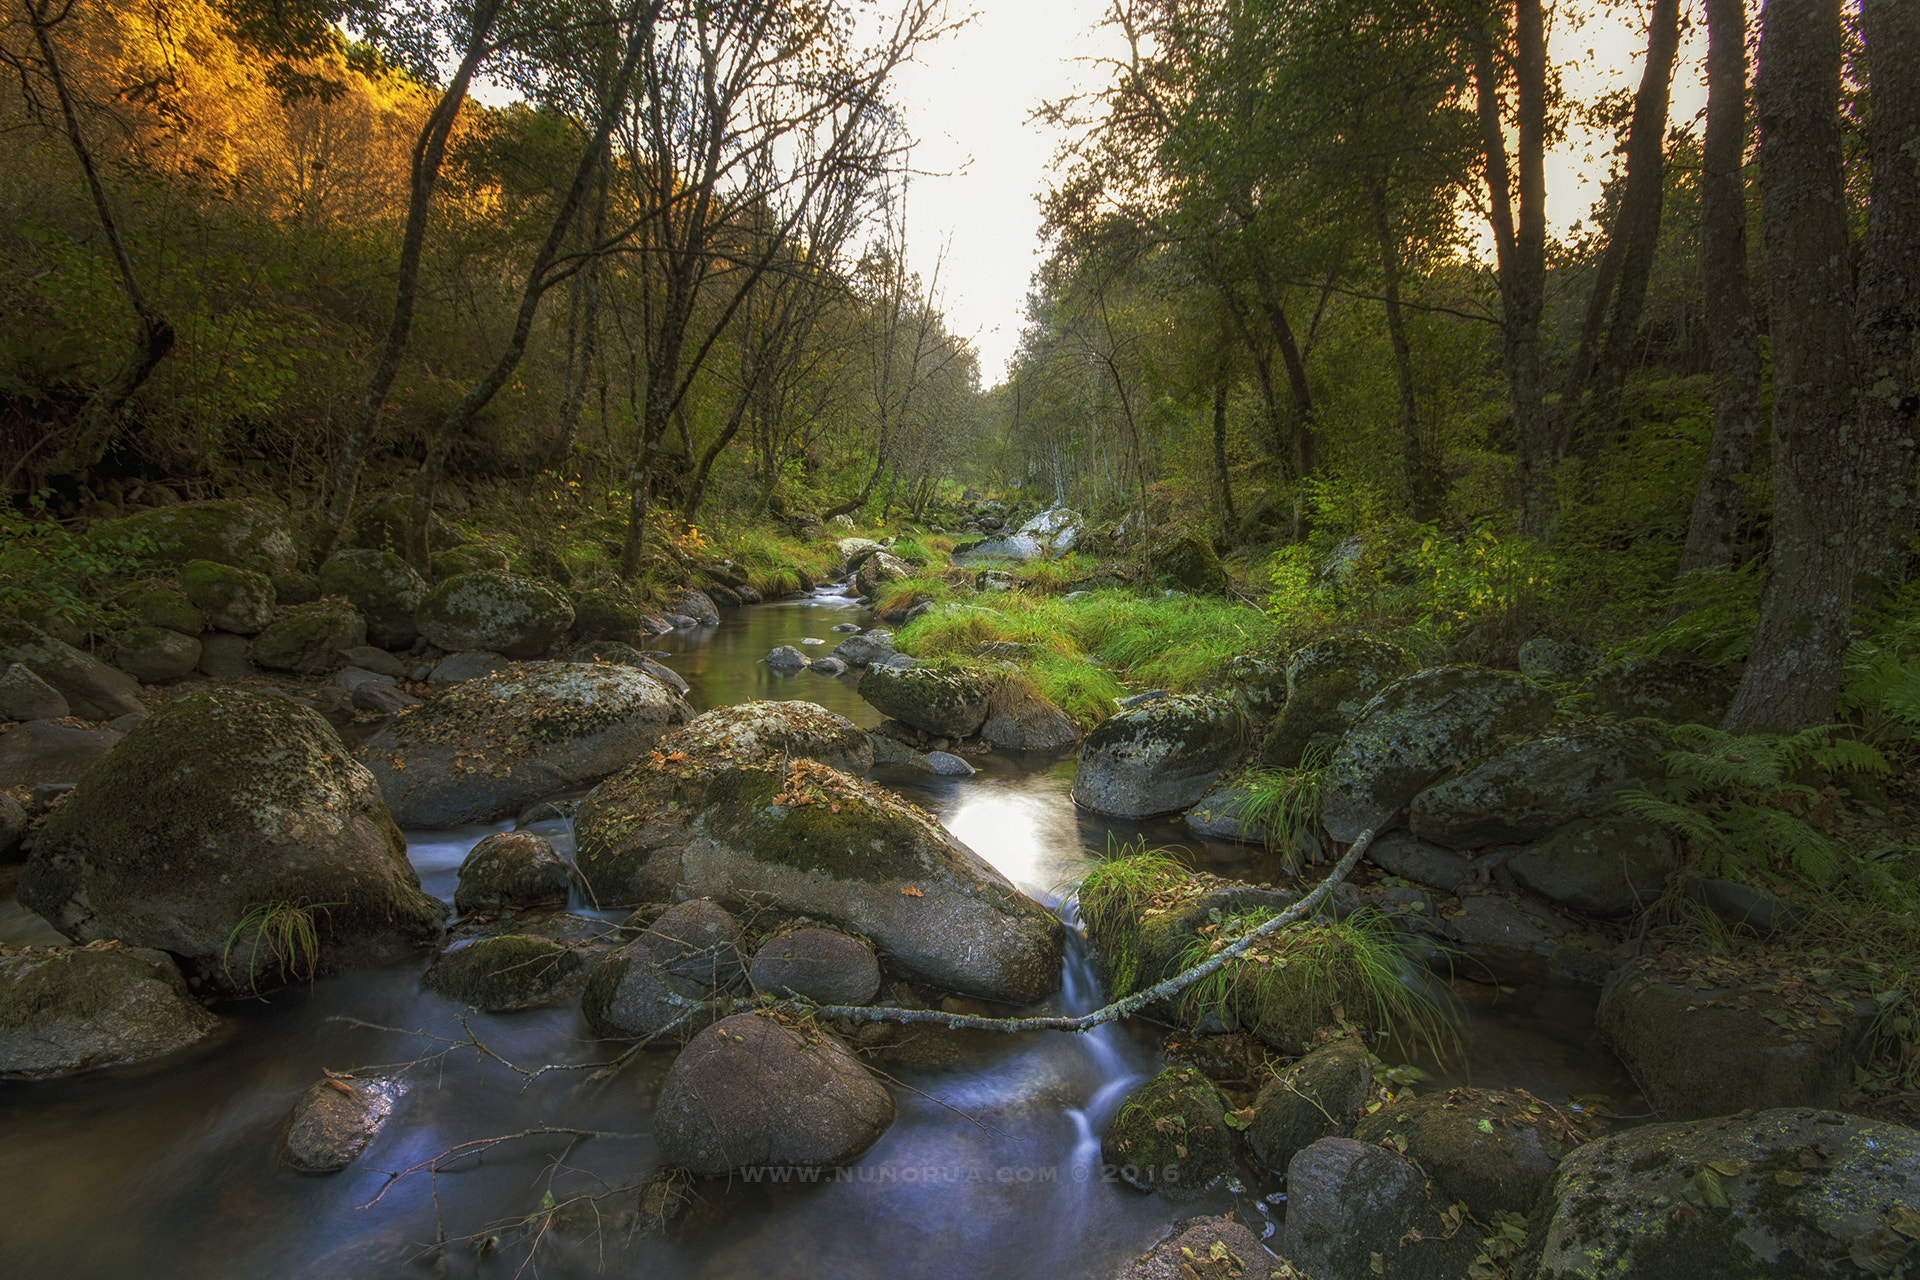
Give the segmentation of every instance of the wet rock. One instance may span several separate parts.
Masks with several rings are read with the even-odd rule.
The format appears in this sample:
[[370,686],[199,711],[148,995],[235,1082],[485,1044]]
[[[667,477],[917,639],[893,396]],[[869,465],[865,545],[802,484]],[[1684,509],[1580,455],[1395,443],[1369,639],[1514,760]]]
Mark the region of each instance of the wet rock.
[[1752,1107],[1830,1106],[1853,1084],[1855,1067],[1871,1049],[1870,1027],[1877,1011],[1871,1002],[1839,988],[1824,989],[1807,983],[1790,961],[1770,971],[1756,960],[1740,966],[1689,953],[1673,952],[1629,962],[1616,970],[1602,989],[1595,1024],[1663,1118],[1682,1120],[1722,1115]]
[[656,660],[654,656],[619,641],[597,641],[578,646],[567,655],[566,661],[581,663],[597,662],[632,667],[650,676],[683,698],[689,693],[689,686],[683,678]]
[[21,721],[64,718],[71,713],[66,699],[60,692],[22,664],[16,662],[9,664],[0,676],[0,720]]
[[670,974],[698,982],[708,990],[723,990],[738,984],[746,975],[742,931],[730,913],[709,899],[694,899],[673,904],[647,928],[655,958]]
[[377,684],[391,688],[396,686],[396,680],[390,676],[384,676],[356,667],[345,667],[334,673],[332,684],[337,688],[350,694],[362,685]]
[[832,655],[851,667],[862,667],[872,664],[881,664],[895,655],[892,633],[880,629],[848,637],[835,647]]
[[673,972],[667,962],[675,953],[670,942],[645,933],[601,961],[589,972],[581,999],[581,1009],[594,1035],[607,1038],[684,1043],[714,1021],[717,1015],[706,1003],[715,995],[715,990],[691,977]]
[[1227,1100],[1210,1080],[1194,1068],[1169,1067],[1133,1093],[1111,1123],[1102,1140],[1102,1162],[1117,1169],[1121,1180],[1144,1192],[1160,1192],[1176,1200],[1193,1198],[1233,1169],[1233,1131],[1226,1123]]
[[217,990],[243,994],[353,963],[396,961],[437,940],[445,907],[424,895],[374,780],[319,715],[279,695],[236,690],[207,690],[162,707],[134,728],[54,812],[40,833],[20,884],[20,901],[75,941],[114,938],[166,950]]
[[201,643],[196,638],[162,628],[140,627],[122,633],[117,639],[114,657],[114,664],[144,684],[170,683],[192,673],[201,658]]
[[1632,914],[1658,899],[1679,861],[1671,836],[1662,826],[1647,819],[1625,814],[1611,817],[1575,820],[1505,863],[1515,881],[1528,890],[1562,906],[1595,916],[1614,917]]
[[1262,845],[1272,837],[1273,831],[1266,815],[1260,812],[1252,792],[1245,787],[1237,786],[1216,791],[1204,797],[1182,817],[1182,821],[1187,828],[1201,837]]
[[1378,831],[1391,826],[1402,809],[1455,765],[1488,754],[1503,737],[1526,734],[1544,725],[1553,713],[1553,695],[1519,675],[1466,666],[1425,670],[1386,687],[1366,706],[1340,742],[1323,778],[1321,820],[1335,841],[1352,841],[1368,828]]
[[474,845],[460,865],[453,907],[461,916],[527,911],[566,905],[571,891],[571,870],[545,838],[528,832],[517,831],[491,834]]
[[0,737],[0,788],[30,787],[46,783],[76,783],[124,737],[116,730],[86,730],[47,720],[22,723]]
[[648,676],[631,668],[564,663],[527,663],[447,689],[428,704],[397,717],[367,742],[367,760],[397,821],[406,826],[446,827],[511,815],[534,798],[597,781],[640,759],[667,730],[692,718],[687,704]]
[[250,646],[245,637],[215,632],[201,636],[201,652],[197,668],[203,674],[218,679],[243,678],[258,675],[257,670],[249,657]]
[[1315,1142],[1294,1155],[1287,1172],[1288,1206],[1279,1249],[1281,1256],[1315,1277],[1386,1277],[1391,1280],[1459,1280],[1481,1248],[1477,1232],[1449,1233],[1438,1220],[1442,1205],[1432,1203],[1422,1171],[1397,1153],[1348,1138],[1328,1137]]
[[1458,1088],[1446,1092],[1397,1100],[1360,1120],[1353,1132],[1355,1140],[1395,1149],[1417,1164],[1431,1179],[1433,1194],[1444,1203],[1464,1202],[1475,1218],[1490,1223],[1497,1212],[1524,1214],[1545,1190],[1563,1156],[1576,1145],[1564,1122],[1525,1091],[1498,1092]]
[[717,607],[738,608],[744,603],[736,590],[721,583],[711,583],[702,589]]
[[1762,935],[1796,932],[1805,926],[1804,916],[1792,906],[1764,891],[1739,882],[1722,879],[1691,877],[1683,888],[1689,899],[1705,907],[1729,928]]
[[1470,860],[1466,855],[1418,840],[1402,832],[1392,832],[1375,840],[1368,850],[1368,858],[1388,873],[1430,887],[1451,893],[1460,888],[1472,874]]
[[86,947],[10,952],[0,948],[0,1079],[46,1079],[161,1057],[197,1043],[215,1030],[220,1020],[188,996],[187,987],[172,959],[161,951],[104,943]]
[[1905,1127],[1809,1107],[1752,1111],[1713,1120],[1643,1126],[1588,1144],[1569,1154],[1534,1213],[1519,1272],[1536,1280],[1572,1280],[1605,1275],[1612,1280],[1811,1280],[1815,1277],[1910,1274],[1920,1205],[1920,1135]]
[[937,737],[966,738],[978,733],[986,717],[995,680],[994,673],[976,668],[945,665],[905,668],[871,664],[857,685],[860,696],[884,714]]
[[115,544],[129,537],[146,535],[157,545],[145,558],[156,565],[183,566],[200,559],[270,574],[288,571],[295,565],[295,547],[286,514],[265,505],[238,500],[187,503],[94,525],[87,536]]
[[1537,636],[1521,645],[1517,654],[1519,670],[1530,678],[1549,683],[1565,682],[1580,679],[1592,671],[1601,662],[1601,654],[1578,644]]
[[870,946],[837,930],[806,926],[770,937],[755,953],[749,970],[754,989],[777,995],[798,997],[822,1005],[860,1006],[870,1003],[878,992],[881,979],[878,963]]
[[357,686],[350,695],[351,706],[354,711],[384,716],[391,716],[415,706],[421,705],[423,701],[420,697],[385,684],[371,683]]
[[932,751],[919,756],[916,762],[919,766],[937,775],[944,776],[972,776],[978,771],[964,759],[944,751]]
[[1262,1086],[1254,1102],[1255,1114],[1246,1131],[1251,1150],[1261,1165],[1277,1173],[1285,1173],[1294,1155],[1321,1138],[1350,1136],[1371,1092],[1373,1081],[1366,1047],[1356,1040],[1340,1040],[1316,1049]]
[[361,1155],[386,1122],[401,1091],[398,1084],[387,1080],[328,1077],[306,1089],[294,1106],[281,1137],[279,1156],[282,1162],[304,1173],[330,1173],[344,1169]]
[[1081,736],[1071,720],[1054,704],[1039,693],[1024,676],[1004,672],[995,682],[990,692],[986,717],[979,730],[979,737],[998,749],[1013,751],[1058,751],[1078,743]]
[[427,682],[434,687],[444,687],[477,679],[507,669],[512,665],[510,661],[499,654],[488,651],[466,651],[448,656],[434,666]]
[[1229,1216],[1194,1219],[1175,1224],[1167,1238],[1128,1265],[1115,1280],[1264,1280],[1284,1274],[1255,1233]]
[[277,600],[274,586],[266,574],[200,559],[184,566],[178,575],[181,588],[191,605],[205,617],[208,627],[236,634],[251,635],[258,633],[271,621]]
[[138,683],[132,676],[117,670],[23,622],[0,617],[0,661],[22,665],[63,696],[74,716],[92,720],[108,720],[145,707],[138,699]]
[[478,650],[495,652],[512,659],[539,658],[573,623],[573,608],[564,595],[546,582],[495,571],[484,571],[454,576],[436,585],[421,601],[415,616],[421,634],[436,647],[455,653]]
[[873,596],[884,583],[911,578],[916,572],[912,566],[888,553],[883,551],[866,558],[855,571],[854,584],[862,595]]
[[574,592],[571,596],[574,616],[571,633],[590,641],[629,642],[652,633],[644,603],[630,590],[619,583],[600,583]]
[[752,1166],[815,1168],[837,1166],[860,1155],[884,1134],[896,1116],[890,1093],[836,1040],[817,1033],[811,1038],[761,1015],[738,1014],[718,1022],[695,1037],[668,1071],[655,1107],[655,1135],[662,1160],[696,1174],[717,1176]]
[[796,671],[808,665],[809,659],[798,648],[783,645],[772,650],[765,660],[767,667],[777,671]]
[[509,933],[480,938],[443,953],[422,981],[427,988],[461,1004],[491,1014],[571,1002],[581,997],[588,977],[588,966],[579,949],[552,938]]
[[392,551],[375,549],[351,549],[336,553],[320,567],[319,577],[322,594],[347,599],[366,622],[368,636],[375,646],[404,647],[412,644],[420,633],[414,614],[429,591],[426,583],[412,567]]
[[339,657],[351,666],[394,680],[406,679],[408,675],[408,667],[387,650],[368,645],[349,647],[340,651]]
[[254,639],[253,656],[259,665],[270,669],[310,675],[327,673],[340,665],[339,652],[366,643],[366,622],[354,610],[324,600],[296,607],[268,626]]
[[1738,680],[1724,668],[1712,666],[1685,654],[1669,653],[1632,660],[1594,675],[1585,687],[1593,693],[1592,713],[1619,718],[1650,717],[1674,723],[1698,723],[1716,726],[1721,722],[1736,690]]
[[814,673],[829,676],[838,676],[843,674],[848,670],[847,663],[836,657],[829,656],[824,658],[814,660],[808,664],[808,669]]
[[1147,817],[1189,808],[1208,793],[1224,769],[1245,750],[1245,724],[1230,700],[1202,695],[1178,695],[1121,712],[1096,727],[1082,743],[1072,791],[1074,803],[1095,813],[1122,818]]
[[1457,909],[1444,915],[1440,922],[1449,938],[1469,948],[1542,956],[1550,955],[1571,927],[1535,905],[1524,907],[1501,893],[1474,893],[1460,898]]
[[830,630],[835,633],[859,633],[863,629],[856,623],[849,622],[834,625]]
[[704,592],[686,587],[673,596],[669,607],[677,614],[688,617],[703,625],[717,625],[720,620],[718,609],[713,600]]

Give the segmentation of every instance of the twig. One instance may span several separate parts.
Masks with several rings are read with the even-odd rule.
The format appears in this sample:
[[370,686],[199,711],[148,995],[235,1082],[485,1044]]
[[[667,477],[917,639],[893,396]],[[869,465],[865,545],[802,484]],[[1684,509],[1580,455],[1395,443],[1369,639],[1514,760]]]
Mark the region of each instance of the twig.
[[397,1172],[379,1171],[386,1173],[386,1180],[373,1198],[358,1207],[362,1209],[370,1208],[379,1203],[395,1184],[416,1172],[427,1171],[437,1175],[443,1163],[482,1153],[504,1143],[540,1136],[566,1134],[576,1141],[605,1135],[596,1131],[566,1127],[545,1126],[527,1129],[517,1133],[478,1139],[458,1144],[426,1160]]

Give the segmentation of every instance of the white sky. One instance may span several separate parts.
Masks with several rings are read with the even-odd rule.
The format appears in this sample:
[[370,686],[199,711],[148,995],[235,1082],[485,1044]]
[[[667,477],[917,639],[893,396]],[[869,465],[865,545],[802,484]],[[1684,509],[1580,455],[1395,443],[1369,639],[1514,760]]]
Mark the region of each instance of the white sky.
[[[909,258],[929,281],[944,249],[939,288],[950,331],[972,338],[980,355],[983,384],[997,384],[1017,346],[1031,277],[1043,258],[1036,195],[1045,188],[1059,137],[1044,125],[1027,123],[1034,107],[1104,80],[1106,72],[1086,60],[1121,56],[1125,45],[1115,33],[1097,27],[1107,0],[971,0],[976,20],[896,72],[895,94],[918,141],[913,164],[928,175],[915,180],[908,206]],[[1549,55],[1564,68],[1569,92],[1584,100],[1615,84],[1636,88],[1644,49],[1645,3],[1635,3],[1575,28],[1564,19],[1555,21]],[[1556,232],[1588,213],[1607,159],[1591,138],[1575,138],[1550,159],[1548,213]],[[1697,65],[1704,48],[1704,32],[1696,32],[1680,52],[1670,118],[1674,124],[1688,123],[1705,99]],[[956,14],[968,10],[968,0],[953,0]]]

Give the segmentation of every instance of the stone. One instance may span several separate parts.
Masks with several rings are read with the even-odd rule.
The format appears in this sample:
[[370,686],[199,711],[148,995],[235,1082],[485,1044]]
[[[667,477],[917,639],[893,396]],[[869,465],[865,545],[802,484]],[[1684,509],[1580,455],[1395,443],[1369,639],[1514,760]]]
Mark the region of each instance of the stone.
[[1911,1274],[1916,1220],[1920,1218],[1920,1134],[1907,1127],[1810,1107],[1745,1111],[1722,1118],[1636,1127],[1588,1144],[1569,1154],[1533,1214],[1518,1273],[1534,1280],[1696,1280],[1812,1280],[1816,1277]]
[[1622,719],[1649,717],[1673,723],[1699,723],[1718,727],[1739,684],[1732,673],[1682,653],[1668,653],[1629,660],[1624,664],[1597,672],[1585,686],[1592,694],[1591,713]]
[[1357,839],[1363,830],[1387,830],[1415,797],[1457,765],[1490,753],[1502,738],[1530,733],[1544,725],[1553,713],[1554,701],[1550,692],[1518,675],[1464,665],[1421,671],[1386,687],[1368,703],[1338,745],[1322,779],[1321,821],[1332,838],[1343,843]]
[[1056,752],[1077,744],[1082,735],[1061,709],[1045,697],[1023,675],[1004,673],[994,683],[989,694],[987,714],[979,730],[982,739],[1001,751]]
[[511,1012],[578,1000],[582,995],[590,970],[579,949],[552,938],[509,933],[479,938],[444,952],[423,979],[424,986],[460,1004],[488,1013]]
[[509,567],[509,559],[504,551],[483,543],[471,543],[452,547],[432,553],[429,558],[429,567],[432,578],[437,581],[467,573],[487,571],[506,571]]
[[1126,1266],[1115,1280],[1265,1280],[1287,1276],[1251,1229],[1233,1220],[1231,1214],[1223,1217],[1191,1219],[1176,1223],[1164,1240]]
[[710,899],[700,898],[674,903],[647,927],[655,958],[672,975],[696,981],[710,991],[730,989],[745,978],[744,935],[732,915]]
[[829,676],[838,676],[846,673],[848,669],[847,664],[837,657],[828,656],[824,658],[814,660],[808,664],[808,669],[814,673]]
[[944,751],[932,751],[919,756],[916,762],[919,766],[939,776],[957,776],[970,777],[977,773],[976,769],[964,759]]
[[273,583],[265,574],[206,560],[197,560],[186,565],[179,571],[179,583],[189,602],[205,619],[210,628],[242,635],[256,635],[270,623],[278,600]]
[[30,819],[20,802],[8,793],[0,791],[0,862],[11,862],[19,860],[18,849],[29,827]]
[[884,583],[912,578],[916,571],[912,566],[882,550],[866,557],[854,573],[854,584],[862,595],[873,596]]
[[1367,857],[1388,873],[1421,885],[1451,893],[1465,884],[1471,873],[1470,860],[1463,854],[1416,839],[1403,832],[1391,832],[1376,839],[1368,850]]
[[386,716],[392,716],[410,708],[421,705],[424,700],[418,696],[383,683],[369,682],[356,686],[350,693],[350,705],[355,712]]
[[877,630],[850,636],[833,649],[832,655],[850,667],[861,667],[884,662],[895,655],[892,633]]
[[[656,656],[617,641],[601,641],[582,644],[571,651],[566,660],[572,662],[600,662],[633,667],[652,677],[683,698],[688,695],[690,687],[685,679],[656,660]],[[670,656],[659,652],[658,657]]]
[[1649,734],[1629,726],[1585,725],[1496,749],[1463,773],[1431,785],[1414,798],[1409,808],[1409,829],[1416,838],[1455,849],[1533,842],[1576,820],[1614,815],[1618,791],[1645,786],[1665,775],[1656,743]]
[[30,787],[50,783],[76,783],[122,739],[124,735],[110,729],[88,730],[48,721],[23,722],[0,737],[0,788]]
[[1043,510],[1019,526],[1018,534],[1041,543],[1051,555],[1063,555],[1073,549],[1084,531],[1084,516],[1060,505]]
[[339,651],[364,644],[367,638],[365,622],[356,611],[334,603],[320,601],[295,607],[262,631],[254,640],[253,657],[258,664],[269,669],[309,675],[323,674],[340,666]]
[[1099,815],[1126,818],[1143,818],[1187,809],[1209,793],[1223,772],[1246,748],[1245,724],[1230,699],[1193,694],[1168,697],[1117,714],[1096,727],[1081,744],[1072,791],[1074,803]]
[[321,595],[318,576],[309,573],[293,571],[270,574],[278,606],[293,607],[318,601]]
[[86,947],[12,951],[0,950],[0,1079],[26,1080],[47,1079],[163,1057],[199,1042],[216,1030],[220,1020],[191,998],[175,962],[162,951],[104,943]]
[[[400,553],[406,548],[413,521],[413,494],[404,492],[394,492],[368,498],[357,504],[345,532],[344,545],[354,548],[379,550]],[[454,547],[461,540],[437,513],[430,513],[427,536],[430,566],[432,555]]]
[[1181,589],[1196,593],[1222,595],[1228,590],[1228,580],[1217,554],[1206,540],[1194,535],[1184,535],[1159,548],[1153,555],[1153,569],[1162,579]]
[[432,701],[392,720],[368,741],[365,758],[400,825],[440,828],[510,816],[533,799],[598,781],[640,759],[665,732],[693,717],[687,703],[643,673],[626,667],[536,661],[447,688]]
[[445,578],[422,599],[415,616],[421,634],[436,647],[455,653],[476,650],[496,652],[508,658],[525,659],[540,657],[569,629],[574,617],[571,603],[555,587],[538,580],[496,571],[482,571]]
[[1730,929],[1764,936],[1780,933],[1794,933],[1804,927],[1805,919],[1797,909],[1771,894],[1740,882],[1716,878],[1689,877],[1683,887],[1687,898],[1705,907]]
[[1585,646],[1537,636],[1521,645],[1517,654],[1519,670],[1528,677],[1542,682],[1551,683],[1574,681],[1586,676],[1601,662],[1601,655]]
[[777,647],[770,652],[765,660],[767,666],[772,670],[784,672],[795,672],[809,665],[809,660],[803,652],[792,646],[783,645]]
[[1230,659],[1224,672],[1228,688],[1237,706],[1250,723],[1268,723],[1284,708],[1287,696],[1286,664],[1266,655],[1243,652]]
[[274,693],[225,689],[197,692],[154,711],[88,773],[42,828],[20,883],[19,900],[75,942],[118,937],[131,945],[157,947],[178,957],[187,973],[228,994],[248,994],[356,963],[394,963],[437,941],[445,908],[424,894],[373,778],[317,713]]
[[1638,816],[1621,814],[1610,817],[1574,820],[1507,861],[1506,868],[1521,887],[1562,906],[1591,915],[1606,917],[1626,916],[1647,908],[1662,895],[1667,879],[1680,865],[1671,835],[1660,824]]
[[407,647],[421,634],[414,615],[429,590],[426,583],[408,563],[392,551],[360,548],[338,551],[320,567],[319,580],[323,595],[345,598],[366,621],[367,635],[373,645],[384,647]]
[[1377,691],[1417,670],[1414,657],[1398,645],[1364,636],[1331,637],[1298,650],[1287,660],[1285,702],[1263,740],[1261,761],[1268,768],[1293,770],[1311,758],[1320,759],[1328,755]]
[[132,537],[149,537],[156,546],[143,557],[156,566],[178,567],[200,559],[272,575],[292,569],[297,556],[289,522],[284,512],[263,504],[238,499],[181,504],[97,524],[88,531],[88,538],[118,544]]
[[571,596],[574,613],[571,633],[589,641],[629,642],[651,633],[643,603],[630,589],[618,582],[596,584],[576,591]]
[[194,672],[201,657],[201,642],[196,638],[162,628],[147,626],[123,632],[117,639],[114,657],[114,664],[144,684],[168,683],[182,678]]
[[131,675],[109,666],[23,622],[0,617],[0,661],[22,665],[66,699],[72,715],[89,720],[110,720],[132,711],[145,709],[138,697],[138,683]]
[[1120,1180],[1141,1191],[1162,1193],[1175,1200],[1193,1199],[1233,1170],[1233,1131],[1226,1122],[1227,1099],[1205,1075],[1193,1068],[1170,1066],[1130,1095],[1101,1140],[1102,1162],[1116,1170]]
[[460,864],[453,908],[462,916],[528,911],[566,906],[571,890],[571,870],[546,838],[529,832],[517,831],[491,834],[474,845]]
[[896,1113],[891,1095],[837,1040],[819,1031],[807,1035],[759,1014],[743,1013],[721,1020],[694,1037],[669,1069],[655,1105],[655,1137],[661,1160],[697,1175],[719,1176],[750,1167],[825,1168],[844,1164],[869,1149],[892,1124]]
[[305,1090],[292,1109],[280,1140],[279,1157],[282,1163],[305,1173],[335,1173],[351,1165],[373,1140],[390,1116],[401,1090],[399,1084],[389,1080],[348,1078],[330,1075]]
[[257,670],[249,657],[250,646],[245,637],[226,633],[210,632],[201,636],[201,653],[197,668],[202,674],[218,679],[244,678],[258,675]]
[[161,584],[147,584],[124,599],[124,606],[146,625],[161,627],[195,637],[208,628],[205,617],[179,588]]
[[407,678],[409,668],[399,659],[384,649],[368,645],[360,645],[341,650],[338,657],[350,665],[396,681]]
[[647,932],[624,946],[620,951],[601,960],[587,976],[580,1005],[592,1034],[605,1038],[684,1043],[715,1021],[716,1012],[702,1003],[712,1000],[716,990],[692,977],[671,971],[662,940]]
[[1334,1278],[1382,1276],[1389,1280],[1459,1280],[1482,1247],[1478,1231],[1447,1232],[1438,1219],[1444,1204],[1434,1204],[1426,1188],[1426,1178],[1416,1166],[1395,1152],[1348,1138],[1330,1137],[1318,1140],[1295,1154],[1287,1169],[1288,1203],[1279,1246],[1280,1255],[1312,1276]]
[[844,572],[851,574],[870,556],[883,552],[885,548],[882,544],[869,539],[853,537],[837,539],[835,549]]
[[1265,844],[1273,837],[1274,831],[1267,815],[1259,812],[1252,792],[1244,786],[1233,786],[1206,795],[1183,815],[1182,823],[1200,837],[1252,844]]
[[65,696],[21,663],[7,664],[4,674],[0,674],[0,720],[23,721],[64,718],[71,713]]
[[717,625],[720,620],[718,609],[711,597],[699,590],[692,588],[684,588],[672,595],[669,607],[675,612],[704,625]]
[[466,682],[506,670],[512,665],[509,660],[499,654],[487,651],[468,651],[450,655],[435,665],[428,677],[428,683],[438,688]]
[[748,974],[755,990],[780,996],[801,998],[823,1006],[863,1006],[871,1002],[879,991],[881,979],[879,965],[870,946],[840,931],[814,926],[806,926],[770,937],[753,956]]
[[1245,1132],[1256,1161],[1274,1173],[1285,1173],[1294,1155],[1322,1138],[1350,1136],[1371,1093],[1374,1082],[1365,1044],[1346,1038],[1315,1049],[1262,1086],[1254,1102],[1255,1114]]
[[945,664],[908,668],[876,664],[869,666],[856,687],[861,697],[884,714],[934,737],[967,738],[979,733],[987,715],[996,676],[983,669]]
[[1395,1149],[1418,1165],[1431,1180],[1433,1191],[1443,1203],[1465,1203],[1469,1212],[1482,1222],[1492,1222],[1497,1212],[1525,1215],[1546,1188],[1564,1155],[1574,1147],[1565,1124],[1524,1091],[1495,1092],[1481,1089],[1454,1088],[1445,1092],[1400,1099],[1361,1119],[1351,1134],[1356,1140]]
[[356,667],[346,667],[334,673],[332,684],[337,688],[350,694],[356,689],[364,685],[382,685],[390,688],[396,687],[397,683],[394,677],[381,675]]
[[742,762],[774,762],[805,758],[849,774],[863,775],[873,767],[873,749],[869,736],[846,718],[819,705],[809,702],[756,700],[714,709],[695,717],[658,744],[663,752],[680,751],[696,761],[723,754]]

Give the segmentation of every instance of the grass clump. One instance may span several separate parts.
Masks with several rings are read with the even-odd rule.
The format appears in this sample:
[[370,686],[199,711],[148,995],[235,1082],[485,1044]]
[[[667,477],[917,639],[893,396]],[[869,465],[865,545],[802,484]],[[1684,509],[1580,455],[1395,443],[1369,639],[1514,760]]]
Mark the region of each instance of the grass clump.
[[231,982],[233,976],[231,966],[236,949],[242,949],[250,988],[257,994],[262,971],[286,979],[311,982],[316,975],[319,959],[319,934],[315,914],[345,903],[300,904],[285,900],[273,900],[252,906],[231,929],[222,952],[222,966]]
[[1112,995],[1117,998],[1130,994],[1145,980],[1157,980],[1158,975],[1143,974],[1139,934],[1140,917],[1153,906],[1179,894],[1189,878],[1188,868],[1165,849],[1147,849],[1144,840],[1112,846],[1080,883],[1077,893],[1079,915],[1089,934],[1101,946],[1105,971]]
[[766,529],[744,525],[722,527],[711,534],[716,551],[723,548],[725,557],[733,561],[756,591],[770,598],[802,590],[801,574],[814,583],[829,577],[837,566],[838,552],[833,541],[805,542]]
[[1320,748],[1312,752],[1314,763],[1295,770],[1258,770],[1244,776],[1237,784],[1247,792],[1245,818],[1249,825],[1264,832],[1266,847],[1284,850],[1289,871],[1297,872],[1297,857],[1300,849],[1315,848],[1326,751]]

